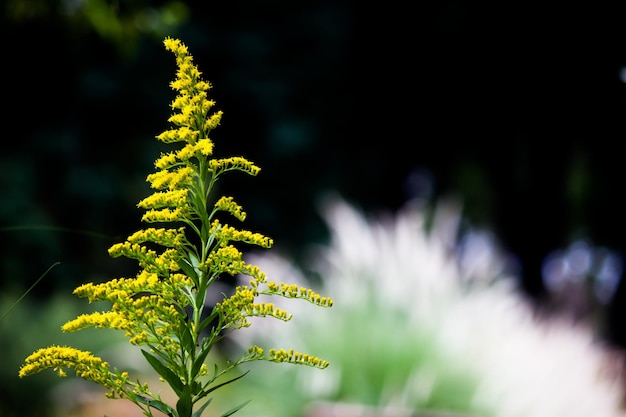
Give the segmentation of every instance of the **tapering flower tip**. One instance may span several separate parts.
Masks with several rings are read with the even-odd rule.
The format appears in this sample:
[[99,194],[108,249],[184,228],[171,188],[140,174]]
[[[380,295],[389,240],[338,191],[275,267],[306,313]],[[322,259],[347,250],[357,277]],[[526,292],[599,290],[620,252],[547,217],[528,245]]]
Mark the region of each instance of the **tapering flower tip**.
[[[128,320],[122,315],[114,311],[107,312],[97,312],[86,314],[82,314],[75,319],[67,322],[61,327],[64,332],[75,332],[87,328],[109,328],[119,330],[126,330],[133,327],[133,323]],[[128,298],[131,294],[124,290],[118,291],[118,295],[115,297],[124,297]]]
[[205,138],[193,143],[189,143],[183,148],[175,153],[176,159],[182,162],[188,161],[192,158],[199,158],[205,156],[211,156],[213,149],[213,144],[211,140],[207,138]]
[[244,212],[242,207],[234,201],[232,197],[223,196],[216,202],[214,206],[216,210],[226,211],[232,215],[240,221],[244,221],[246,217],[246,213]]
[[217,218],[212,223],[209,231],[223,246],[232,241],[237,241],[260,246],[266,248],[270,248],[273,244],[273,240],[259,233],[255,233],[247,230],[239,230],[227,224],[221,224]]
[[185,229],[181,227],[177,229],[155,228],[149,228],[135,232],[126,239],[131,244],[141,244],[147,242],[157,243],[163,246],[173,248],[181,248],[187,241],[184,232]]
[[151,188],[159,190],[167,189],[171,191],[180,189],[184,189],[191,184],[193,176],[195,172],[194,168],[188,166],[186,167],[182,167],[172,171],[166,170],[162,170],[148,175],[146,180],[151,184]]
[[20,378],[35,374],[47,369],[53,369],[60,376],[65,376],[64,368],[74,368],[77,376],[96,382],[107,387],[111,387],[112,383],[108,363],[86,351],[82,351],[71,347],[59,346],[50,346],[50,347],[39,349],[25,359],[24,365],[20,368],[19,373]]
[[264,350],[258,346],[257,345],[249,346],[246,356],[249,360],[261,359],[263,358]]
[[281,349],[278,350],[274,349],[269,349],[269,360],[273,362],[284,363],[300,364],[319,368],[323,369],[329,366],[329,362],[326,361],[314,356],[304,353],[297,352],[292,349],[288,351]]
[[166,143],[177,142],[185,142],[193,146],[204,140],[200,148],[187,148],[178,155],[183,160],[198,152],[206,156],[212,153],[212,143],[207,136],[210,131],[219,125],[223,113],[219,111],[209,114],[216,102],[207,98],[207,91],[212,87],[210,83],[201,79],[201,73],[193,63],[193,59],[185,45],[180,40],[167,37],[164,41],[166,49],[174,53],[178,68],[175,80],[170,83],[170,87],[178,93],[170,105],[176,112],[167,120],[178,128],[158,134],[157,139]]
[[286,311],[276,307],[271,303],[262,303],[258,304],[251,304],[244,307],[244,312],[246,316],[253,317],[266,317],[268,316],[276,318],[283,321],[288,321],[292,319],[292,315]]
[[[109,255],[114,258],[121,257],[138,260],[140,266],[148,272],[155,273],[159,273],[163,275],[169,275],[167,271],[178,271],[180,267],[178,263],[180,255],[176,249],[167,249],[160,254],[153,250],[139,244],[126,241],[127,242],[114,244],[109,249]],[[158,221],[165,221],[160,216]],[[146,214],[156,213],[154,210]],[[161,212],[170,209],[165,209],[160,211]]]
[[178,208],[172,209],[166,208],[159,210],[151,210],[147,212],[142,216],[141,220],[148,223],[166,223],[179,221],[185,219],[186,217],[182,208]]
[[246,316],[243,312],[253,304],[255,295],[254,291],[244,286],[238,286],[236,289],[234,294],[220,302],[216,303],[215,308],[223,319],[226,328],[231,327],[237,329],[245,327],[249,327],[251,323],[246,318]]
[[[199,131],[190,129],[188,126],[181,126],[180,128],[176,129],[167,130],[156,136],[156,139],[164,143],[186,142],[191,144],[195,143],[199,135]],[[171,117],[169,121],[172,121]]]
[[164,45],[167,50],[172,52],[178,56],[185,56],[189,54],[188,49],[179,39],[172,38],[167,36],[164,41]]
[[314,291],[304,287],[300,287],[296,284],[287,284],[283,282],[278,284],[271,280],[267,285],[268,290],[267,294],[272,294],[281,295],[287,298],[297,298],[304,299],[314,304],[324,307],[332,307],[334,301],[329,297],[323,297]]
[[177,190],[160,192],[156,192],[142,200],[137,205],[137,207],[145,209],[179,208],[188,207],[189,203],[188,197],[189,191],[184,189],[182,190]]
[[260,168],[250,161],[245,158],[241,157],[229,157],[231,158],[213,159],[209,161],[209,170],[213,172],[217,175],[223,172],[233,170],[238,170],[249,174],[255,176],[260,172]]
[[223,115],[223,111],[218,111],[213,114],[205,121],[204,128],[207,131],[211,130],[218,126],[220,122]]

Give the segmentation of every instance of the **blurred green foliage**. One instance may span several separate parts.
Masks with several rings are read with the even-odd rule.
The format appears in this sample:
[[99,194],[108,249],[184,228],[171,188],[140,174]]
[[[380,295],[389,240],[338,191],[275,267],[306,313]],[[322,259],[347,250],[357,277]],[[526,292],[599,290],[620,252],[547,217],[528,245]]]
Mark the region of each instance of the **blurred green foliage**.
[[139,41],[143,37],[154,37],[160,40],[174,31],[182,24],[189,19],[189,9],[184,1],[131,1],[81,0],[77,1],[67,0],[6,0],[4,7],[7,22],[17,24],[40,20],[53,21],[57,20],[75,32],[77,36],[83,33],[94,33],[114,45],[122,53],[128,57],[135,52]]
[[[33,351],[43,344],[68,345],[75,345],[97,354],[121,343],[127,344],[122,333],[105,330],[72,333],[62,333],[60,326],[77,315],[95,310],[91,307],[86,308],[83,302],[70,294],[54,293],[44,300],[23,299],[0,323],[0,352],[2,356],[0,363],[0,393],[0,414],[4,417],[53,417],[54,413],[52,393],[54,388],[65,382],[52,372],[47,372],[25,379],[18,379],[18,371],[28,353]],[[0,298],[0,314],[4,313],[21,295],[15,292],[4,292]],[[70,372],[68,378],[74,378]]]
[[[303,415],[305,408],[318,402],[347,403],[375,408],[400,403],[414,410],[443,410],[462,413],[477,407],[472,404],[477,378],[470,368],[465,369],[447,355],[429,331],[416,326],[412,331],[407,331],[406,312],[391,305],[388,309],[372,308],[371,303],[363,303],[362,308],[341,310],[339,316],[325,318],[312,326],[290,323],[300,328],[291,335],[303,347],[314,352],[323,352],[332,364],[319,376],[314,369],[290,368],[270,369],[263,366],[253,369],[241,381],[224,391],[225,402],[239,398],[251,398],[255,399],[241,412],[244,416],[267,417],[290,417]],[[407,392],[407,387],[416,385],[417,378],[423,381],[424,392]],[[272,372],[273,377],[268,381],[267,372]]]

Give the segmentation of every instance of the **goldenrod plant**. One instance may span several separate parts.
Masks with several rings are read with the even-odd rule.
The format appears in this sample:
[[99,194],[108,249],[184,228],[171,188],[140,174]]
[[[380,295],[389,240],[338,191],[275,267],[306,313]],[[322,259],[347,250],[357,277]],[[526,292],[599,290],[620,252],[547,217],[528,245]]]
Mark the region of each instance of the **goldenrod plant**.
[[[75,288],[74,294],[91,302],[110,302],[110,310],[80,315],[61,326],[64,332],[73,332],[88,328],[106,328],[122,330],[132,345],[140,346],[144,358],[176,395],[176,404],[167,404],[152,387],[89,352],[66,346],[52,346],[38,350],[26,358],[19,372],[21,378],[52,368],[59,376],[66,376],[66,370],[73,369],[77,376],[101,384],[109,390],[108,397],[128,399],[138,406],[146,416],[153,416],[154,409],[171,417],[200,417],[210,403],[214,391],[244,376],[245,372],[232,372],[242,364],[254,361],[264,361],[305,365],[326,369],[328,362],[311,355],[281,348],[264,349],[256,345],[243,349],[238,359],[209,367],[205,362],[216,344],[231,332],[250,326],[249,317],[271,317],[288,322],[292,315],[268,302],[258,302],[257,297],[263,295],[302,299],[321,307],[332,307],[332,300],[304,287],[269,281],[259,267],[245,262],[239,244],[249,244],[270,249],[273,240],[261,234],[236,228],[217,218],[225,213],[242,222],[247,215],[231,196],[215,196],[215,183],[225,172],[238,171],[256,176],[261,168],[243,157],[211,158],[214,145],[208,134],[220,123],[222,112],[213,110],[215,102],[208,98],[209,83],[203,80],[186,46],[180,40],[167,37],[164,41],[165,48],[176,56],[177,74],[170,87],[178,93],[171,104],[174,114],[169,118],[172,128],[158,135],[157,139],[167,144],[178,145],[175,150],[161,155],[155,162],[157,171],[147,176],[147,180],[155,192],[137,204],[146,211],[141,220],[148,223],[176,224],[169,227],[150,227],[131,234],[125,242],[115,244],[108,250],[111,257],[125,257],[138,261],[139,271],[135,277],[113,279],[103,283],[88,283]],[[232,294],[211,306],[207,304],[208,292],[220,276],[248,276],[248,283],[237,286]],[[221,415],[231,416],[245,405],[246,400]]]

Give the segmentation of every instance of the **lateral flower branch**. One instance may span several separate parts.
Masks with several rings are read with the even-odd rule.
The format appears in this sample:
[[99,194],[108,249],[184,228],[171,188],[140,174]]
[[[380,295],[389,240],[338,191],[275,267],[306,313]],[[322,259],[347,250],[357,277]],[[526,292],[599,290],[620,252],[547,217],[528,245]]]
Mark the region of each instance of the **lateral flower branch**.
[[[228,362],[220,368],[216,363],[210,372],[205,360],[215,345],[231,331],[250,326],[249,317],[271,317],[285,321],[291,320],[291,314],[268,303],[256,302],[259,294],[303,299],[321,307],[332,307],[332,299],[292,284],[270,282],[258,267],[245,262],[237,245],[246,243],[270,249],[274,241],[262,234],[236,228],[217,218],[225,212],[238,221],[244,221],[247,215],[231,196],[214,196],[216,180],[228,171],[239,171],[255,176],[261,169],[243,157],[212,159],[214,145],[208,134],[220,123],[222,112],[213,110],[215,102],[208,98],[209,83],[203,80],[186,46],[180,40],[167,37],[164,42],[165,48],[175,55],[178,70],[170,87],[178,93],[170,105],[175,112],[169,119],[172,127],[155,138],[177,148],[162,155],[155,161],[156,171],[146,178],[155,192],[137,204],[146,210],[141,220],[148,223],[179,224],[171,227],[150,227],[131,234],[124,242],[115,244],[108,250],[111,257],[124,257],[137,260],[140,270],[135,277],[114,279],[103,283],[88,283],[75,288],[74,294],[91,302],[102,301],[110,303],[110,311],[84,314],[64,324],[61,330],[71,332],[89,328],[109,328],[123,331],[131,344],[140,346],[143,356],[177,396],[177,404],[167,404],[147,385],[88,352],[65,346],[52,346],[38,350],[26,358],[19,372],[21,378],[51,368],[60,376],[65,376],[67,369],[73,368],[77,376],[93,381],[109,389],[108,397],[128,399],[139,406],[145,415],[152,417],[154,409],[173,417],[199,417],[212,400],[208,396],[215,390],[244,376],[224,376],[243,363],[260,360],[327,368],[328,362],[310,355],[280,348],[264,349],[256,345],[250,347],[236,360]],[[213,306],[206,306],[207,294],[212,285],[225,274],[250,276],[249,284],[236,287],[234,293]],[[229,416],[244,406],[247,401],[221,415]]]

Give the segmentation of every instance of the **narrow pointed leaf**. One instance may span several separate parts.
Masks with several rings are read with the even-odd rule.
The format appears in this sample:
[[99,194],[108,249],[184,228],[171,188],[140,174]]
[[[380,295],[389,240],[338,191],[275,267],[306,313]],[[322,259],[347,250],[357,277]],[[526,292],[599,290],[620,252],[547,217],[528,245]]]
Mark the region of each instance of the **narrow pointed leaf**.
[[211,312],[211,314],[204,319],[200,324],[198,328],[198,331],[201,331],[205,328],[218,316],[217,312]]
[[161,361],[151,354],[141,348],[141,352],[152,367],[172,388],[179,397],[180,397],[184,389],[184,384],[176,374],[162,363]]
[[201,416],[203,412],[212,401],[212,397],[211,397],[197,410],[194,412],[192,417],[201,417]]
[[167,415],[172,415],[174,410],[168,405],[158,400],[150,399],[146,397],[139,395],[135,397],[138,401],[151,407]]
[[223,414],[219,417],[228,417],[232,415],[248,404],[251,400],[248,400]]
[[197,287],[198,284],[198,277],[196,273],[196,269],[190,264],[188,262],[186,259],[182,259],[182,260],[178,262],[178,264],[183,271],[193,282]]
[[206,346],[200,353],[196,358],[193,364],[192,369],[192,375],[196,375],[199,371],[207,356],[210,351],[210,346]]
[[181,331],[182,331],[181,338],[181,342],[184,349],[191,353],[195,352],[195,346],[192,335],[188,326],[182,326]]
[[210,388],[197,398],[199,399],[209,394],[219,388],[226,385],[231,383],[245,376],[249,371],[246,371],[246,372],[236,377],[222,383],[214,386]]

